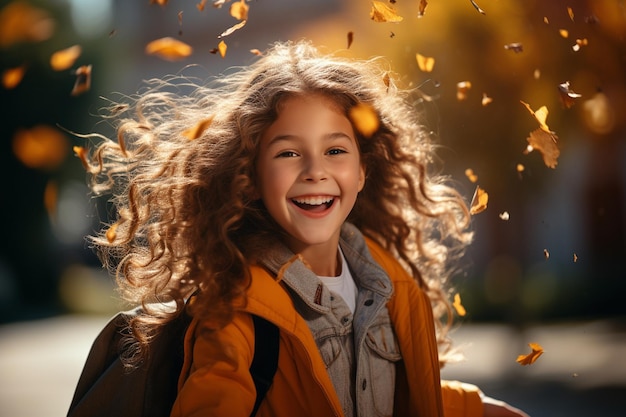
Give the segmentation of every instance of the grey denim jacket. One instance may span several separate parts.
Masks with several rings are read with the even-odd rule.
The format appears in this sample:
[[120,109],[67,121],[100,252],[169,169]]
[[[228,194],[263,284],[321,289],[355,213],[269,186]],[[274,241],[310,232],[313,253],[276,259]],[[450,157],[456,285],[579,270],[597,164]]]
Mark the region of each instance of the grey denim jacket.
[[[386,305],[393,292],[391,281],[387,274],[372,258],[362,235],[355,226],[345,222],[341,232],[340,245],[358,289],[356,308],[354,316],[341,297],[328,290],[317,276],[299,260],[292,262],[283,272],[283,282],[291,296],[297,311],[307,323],[314,337],[343,408],[346,417],[392,416],[395,382],[395,365],[401,358],[398,346]],[[262,263],[275,274],[294,257],[293,253],[283,245],[274,250]]]

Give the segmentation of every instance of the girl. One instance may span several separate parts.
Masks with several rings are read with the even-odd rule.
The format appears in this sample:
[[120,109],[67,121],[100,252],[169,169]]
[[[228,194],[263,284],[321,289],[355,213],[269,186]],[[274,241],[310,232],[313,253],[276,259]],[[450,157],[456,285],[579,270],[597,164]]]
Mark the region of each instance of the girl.
[[117,141],[104,139],[91,156],[92,189],[97,193],[112,192],[117,222],[91,239],[107,266],[117,266],[117,280],[123,296],[132,303],[175,302],[177,311],[153,310],[131,322],[136,355],[126,358],[130,367],[148,353],[150,340],[163,324],[185,310],[194,317],[186,335],[185,359],[172,416],[249,416],[257,396],[249,369],[254,353],[253,314],[264,318],[278,327],[280,336],[278,366],[271,386],[258,409],[257,416],[521,416],[522,412],[483,396],[475,386],[440,381],[439,370],[451,348],[445,334],[452,317],[446,285],[451,261],[470,240],[468,210],[460,196],[431,170],[434,146],[419,125],[406,95],[374,61],[352,61],[322,54],[306,42],[276,44],[254,65],[225,76],[205,88],[192,85],[192,94],[180,94],[185,86],[161,81],[130,105],[120,104],[112,108],[119,120]]

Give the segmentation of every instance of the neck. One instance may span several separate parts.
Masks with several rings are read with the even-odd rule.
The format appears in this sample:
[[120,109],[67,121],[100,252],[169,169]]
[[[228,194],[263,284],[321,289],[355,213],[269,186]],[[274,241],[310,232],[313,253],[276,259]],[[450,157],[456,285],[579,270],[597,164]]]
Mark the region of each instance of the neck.
[[338,246],[338,242],[334,243],[335,244],[312,245],[301,248],[291,248],[294,253],[298,253],[303,257],[306,262],[308,267],[318,276],[339,276],[341,272],[340,267]]

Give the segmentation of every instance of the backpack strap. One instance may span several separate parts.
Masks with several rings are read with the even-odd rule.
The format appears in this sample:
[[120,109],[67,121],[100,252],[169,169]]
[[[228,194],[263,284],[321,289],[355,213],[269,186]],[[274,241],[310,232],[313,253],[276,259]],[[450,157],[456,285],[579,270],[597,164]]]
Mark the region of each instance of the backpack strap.
[[277,326],[270,322],[256,315],[252,314],[255,332],[255,346],[254,357],[250,368],[250,372],[254,381],[257,394],[251,417],[255,416],[268,390],[271,385],[278,366],[279,344],[279,330]]

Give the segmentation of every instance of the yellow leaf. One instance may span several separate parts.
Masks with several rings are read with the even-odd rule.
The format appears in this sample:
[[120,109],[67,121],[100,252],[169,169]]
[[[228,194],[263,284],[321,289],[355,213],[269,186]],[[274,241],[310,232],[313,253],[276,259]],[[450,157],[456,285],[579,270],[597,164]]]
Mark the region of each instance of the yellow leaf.
[[483,211],[487,208],[488,198],[488,193],[479,186],[477,186],[471,201],[470,208],[470,214],[473,215],[477,214]]
[[71,67],[82,53],[82,49],[78,44],[73,46],[53,53],[50,59],[50,63],[53,70],[60,71],[65,70]]
[[370,137],[378,130],[380,122],[377,113],[370,105],[363,103],[359,103],[351,108],[349,112],[349,117],[358,132],[368,139]]
[[482,101],[481,102],[482,106],[486,106],[492,103],[493,99],[490,97],[485,93],[483,93]]
[[532,351],[528,354],[524,355],[519,355],[516,360],[520,365],[530,365],[534,363],[544,352],[542,347],[537,343],[530,343],[528,344]]
[[547,117],[549,112],[546,106],[542,106],[537,111],[533,111],[529,104],[522,101],[520,101],[534,117],[540,125],[541,129],[547,132],[552,133],[546,123]]
[[201,121],[191,128],[185,130],[182,134],[189,139],[192,140],[196,139],[201,136],[204,131],[210,126],[214,118],[213,114],[212,116]]
[[560,36],[564,38],[568,38],[569,36],[569,31],[565,29],[560,29],[559,32]]
[[419,69],[424,72],[431,72],[433,69],[435,63],[435,59],[432,57],[427,57],[418,53],[416,54],[416,58],[418,65]]
[[157,39],[147,44],[144,51],[149,55],[154,55],[169,61],[174,61],[183,59],[190,56],[194,49],[189,45],[183,42],[170,37],[162,37],[164,38]]
[[460,294],[456,293],[454,297],[453,307],[454,307],[456,311],[459,316],[465,316],[466,314],[466,310],[462,304],[461,303],[461,299]]
[[218,50],[222,58],[224,58],[226,54],[227,49],[227,45],[223,40],[219,42],[218,46]]
[[237,19],[238,20],[247,20],[248,16],[249,7],[246,3],[245,0],[241,0],[238,2],[236,2],[231,5],[230,12],[231,16]]
[[388,22],[395,23],[403,21],[403,17],[399,16],[394,8],[380,1],[372,1],[372,8],[370,12],[370,17],[373,21],[378,22]]
[[19,85],[22,80],[26,70],[26,66],[23,65],[18,67],[6,69],[3,73],[2,78],[2,83],[5,89],[12,89]]
[[476,183],[478,178],[477,176],[471,168],[469,168],[465,170],[465,174],[468,179],[473,183]]
[[573,23],[574,20],[574,13],[572,8],[571,7],[567,7],[567,8],[568,15]]

